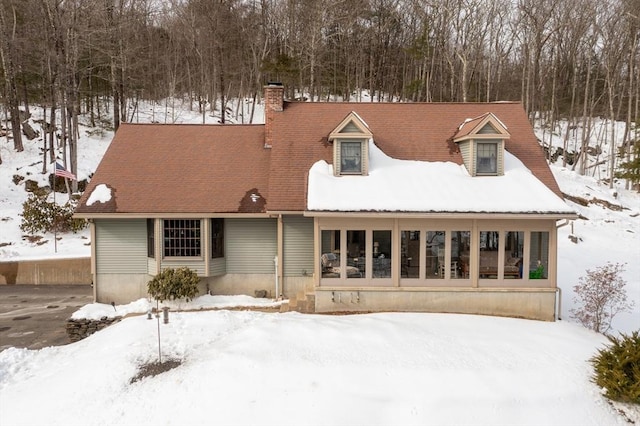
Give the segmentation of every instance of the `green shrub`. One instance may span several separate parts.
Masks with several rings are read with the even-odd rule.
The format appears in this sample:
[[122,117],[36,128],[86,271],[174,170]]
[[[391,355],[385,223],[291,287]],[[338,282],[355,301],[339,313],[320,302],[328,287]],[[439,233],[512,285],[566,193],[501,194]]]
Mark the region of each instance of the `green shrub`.
[[77,201],[73,200],[66,203],[62,206],[52,202],[48,202],[46,196],[30,193],[28,199],[23,204],[22,220],[20,228],[23,232],[27,232],[31,235],[41,232],[77,232],[83,229],[87,226],[86,220],[73,218],[73,214]]
[[598,354],[590,360],[594,367],[595,373],[593,380],[597,385],[605,390],[605,396],[612,400],[631,403],[640,404],[640,336],[639,331],[635,331],[630,335],[622,334],[619,338],[607,336],[612,345],[599,350]]
[[157,274],[153,279],[148,282],[148,293],[155,299],[161,302],[165,300],[175,300],[184,298],[188,301],[194,298],[198,291],[198,286],[199,278],[196,272],[186,267],[182,267],[177,269],[168,268]]

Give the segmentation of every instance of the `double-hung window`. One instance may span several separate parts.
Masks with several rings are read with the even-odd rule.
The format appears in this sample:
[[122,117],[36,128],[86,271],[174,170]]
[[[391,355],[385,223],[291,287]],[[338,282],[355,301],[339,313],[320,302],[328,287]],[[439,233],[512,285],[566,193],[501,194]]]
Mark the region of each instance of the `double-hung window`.
[[494,142],[478,142],[476,148],[476,174],[497,174],[497,152],[498,144]]
[[344,141],[340,143],[340,170],[342,174],[362,174],[362,142],[358,141],[352,141],[346,142]]

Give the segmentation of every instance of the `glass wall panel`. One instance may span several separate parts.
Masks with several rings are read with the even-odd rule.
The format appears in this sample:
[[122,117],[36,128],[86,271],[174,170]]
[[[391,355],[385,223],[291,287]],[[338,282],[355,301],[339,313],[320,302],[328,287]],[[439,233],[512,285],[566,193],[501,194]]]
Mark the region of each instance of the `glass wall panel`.
[[401,278],[419,278],[420,231],[401,231]]
[[464,279],[469,277],[469,254],[471,239],[471,231],[452,231],[450,240],[451,242],[451,252],[450,277],[453,279]]
[[444,270],[445,248],[445,231],[426,231],[425,238],[425,247],[426,279],[443,279],[444,277],[442,271]]
[[391,261],[392,257],[391,230],[373,230],[373,278],[391,278]]
[[366,232],[363,230],[348,230],[347,233],[347,269],[346,267],[347,278],[361,278],[365,276],[366,266],[366,258],[365,254],[366,246]]
[[339,278],[341,273],[340,268],[340,230],[321,230],[321,273],[323,278]]
[[479,278],[488,279],[497,279],[498,275],[499,234],[499,231],[481,231],[479,235],[480,240],[479,243],[480,248],[479,259]]
[[524,244],[524,231],[507,231],[505,234],[505,245],[504,268],[504,279],[522,279]]
[[531,232],[530,237],[530,248],[529,271],[529,279],[548,279],[549,245],[549,232]]

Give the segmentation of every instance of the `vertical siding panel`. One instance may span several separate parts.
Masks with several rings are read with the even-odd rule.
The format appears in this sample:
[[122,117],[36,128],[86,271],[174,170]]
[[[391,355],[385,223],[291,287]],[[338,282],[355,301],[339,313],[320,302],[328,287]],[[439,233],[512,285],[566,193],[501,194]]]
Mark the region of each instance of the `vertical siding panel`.
[[225,236],[225,246],[226,272],[230,274],[237,273],[253,273],[257,274],[266,273],[273,273],[275,269],[274,259],[277,254],[277,221],[273,219],[226,219]]
[[101,274],[120,273],[124,274],[147,273],[148,266],[147,255],[147,231],[145,219],[125,219],[115,220],[95,219],[96,237],[96,273]]
[[471,143],[468,141],[463,141],[458,143],[462,158],[463,158],[463,162],[469,174],[473,174],[472,164],[473,162],[471,156]]
[[285,276],[304,276],[303,271],[310,275],[313,273],[314,263],[314,248],[313,244],[314,226],[313,218],[309,218],[300,216],[285,216],[283,219],[284,228],[283,267]]

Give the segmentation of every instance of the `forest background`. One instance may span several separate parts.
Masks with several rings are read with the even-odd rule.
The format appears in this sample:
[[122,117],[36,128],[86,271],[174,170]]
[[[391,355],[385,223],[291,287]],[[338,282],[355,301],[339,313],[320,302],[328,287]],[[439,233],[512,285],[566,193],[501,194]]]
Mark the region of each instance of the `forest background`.
[[[78,116],[88,116],[91,127],[101,123],[116,131],[121,122],[132,121],[139,101],[156,101],[186,97],[203,116],[216,112],[225,124],[231,98],[244,99],[253,105],[260,100],[263,85],[271,81],[283,82],[288,98],[312,101],[356,100],[363,89],[372,95],[370,101],[483,102],[507,100],[520,100],[532,120],[541,118],[551,130],[557,120],[569,120],[563,145],[566,153],[570,137],[582,139],[576,151],[561,157],[582,175],[588,172],[587,150],[594,116],[625,122],[624,135],[615,134],[615,125],[601,137],[624,141],[617,151],[611,150],[608,181],[612,183],[617,164],[633,159],[633,147],[637,142],[640,90],[640,0],[341,0],[0,0],[0,44],[2,136],[12,140],[15,151],[23,151],[22,138],[36,131],[25,126],[31,105],[45,106],[47,118],[41,125],[44,136],[43,156],[58,157],[75,174],[77,169]],[[253,108],[248,116],[235,110],[234,122],[254,123]],[[583,131],[569,135],[579,126]]]

